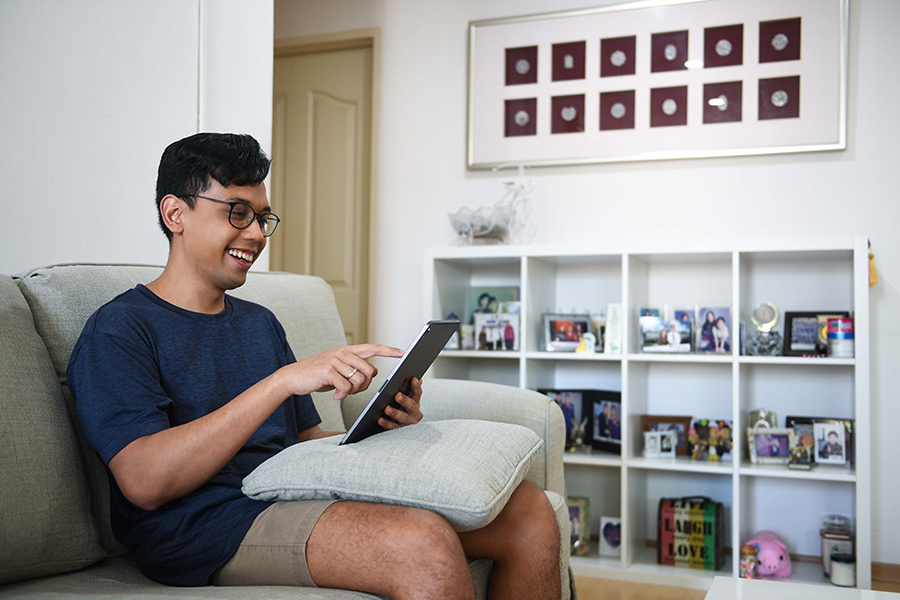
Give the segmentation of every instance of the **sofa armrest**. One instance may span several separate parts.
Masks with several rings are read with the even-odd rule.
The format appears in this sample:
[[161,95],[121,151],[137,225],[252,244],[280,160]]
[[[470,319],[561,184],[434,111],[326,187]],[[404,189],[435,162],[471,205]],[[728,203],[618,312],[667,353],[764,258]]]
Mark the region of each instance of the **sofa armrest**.
[[[530,429],[543,439],[544,445],[532,464],[526,479],[545,489],[566,497],[563,464],[565,441],[565,427],[562,413],[557,404],[538,392],[510,386],[479,382],[460,380],[426,378],[423,382],[423,394],[422,407],[425,421],[453,419],[475,419],[521,425]],[[345,423],[349,426],[372,397],[372,391],[346,398],[341,404]]]

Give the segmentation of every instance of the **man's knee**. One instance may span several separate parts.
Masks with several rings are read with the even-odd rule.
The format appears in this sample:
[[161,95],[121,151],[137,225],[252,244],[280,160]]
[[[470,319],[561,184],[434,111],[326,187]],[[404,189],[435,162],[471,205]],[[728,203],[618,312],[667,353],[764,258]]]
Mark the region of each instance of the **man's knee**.
[[421,590],[431,588],[435,592],[451,597],[465,598],[470,596],[469,591],[474,589],[466,558],[457,534],[446,519],[430,511],[419,509],[408,509],[402,516],[402,521],[395,530],[389,533],[394,539],[395,544],[404,549],[402,560],[393,567],[401,567],[397,570],[411,575],[406,582],[412,590]]
[[532,552],[539,547],[544,547],[549,552],[558,552],[559,545],[559,530],[554,511],[550,502],[543,490],[537,486],[526,481],[522,483],[512,495],[504,511],[504,516],[511,541],[516,541],[510,546],[523,550]]

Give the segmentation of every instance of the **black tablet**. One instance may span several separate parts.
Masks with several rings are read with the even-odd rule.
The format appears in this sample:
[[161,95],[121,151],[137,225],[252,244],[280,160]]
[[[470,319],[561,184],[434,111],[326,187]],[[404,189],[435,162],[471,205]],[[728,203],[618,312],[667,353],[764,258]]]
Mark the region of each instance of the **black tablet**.
[[375,395],[340,442],[341,445],[357,442],[384,430],[378,423],[378,419],[383,416],[385,408],[389,405],[399,408],[394,398],[398,392],[409,395],[412,377],[421,379],[453,334],[459,329],[460,322],[455,320],[436,320],[427,322]]

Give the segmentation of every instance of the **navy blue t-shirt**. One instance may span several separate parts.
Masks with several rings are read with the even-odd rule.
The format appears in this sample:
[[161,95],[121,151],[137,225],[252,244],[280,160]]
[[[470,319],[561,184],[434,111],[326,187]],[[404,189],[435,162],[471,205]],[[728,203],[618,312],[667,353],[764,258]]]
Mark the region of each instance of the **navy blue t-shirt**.
[[[281,367],[295,361],[281,324],[267,308],[226,295],[224,311],[212,315],[189,312],[163,301],[141,284],[100,308],[90,317],[72,353],[68,368],[68,380],[87,439],[106,464],[122,449],[137,438],[198,419],[217,409]],[[299,432],[321,423],[310,396],[290,397],[262,425],[224,469],[196,491],[149,512],[135,506],[124,497],[110,474],[112,531],[118,540],[135,553],[141,571],[152,579],[171,585],[189,586],[206,585],[211,574],[231,558],[255,519],[270,503],[252,500],[241,494],[242,479],[266,459],[299,440]]]

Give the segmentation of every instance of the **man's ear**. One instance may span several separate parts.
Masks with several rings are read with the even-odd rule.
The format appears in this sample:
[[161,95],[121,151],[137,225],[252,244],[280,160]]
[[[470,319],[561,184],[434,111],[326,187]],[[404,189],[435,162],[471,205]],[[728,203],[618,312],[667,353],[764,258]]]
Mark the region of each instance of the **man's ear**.
[[161,200],[160,207],[160,211],[163,221],[168,229],[174,234],[183,232],[183,216],[187,207],[183,200],[171,194],[166,196]]

